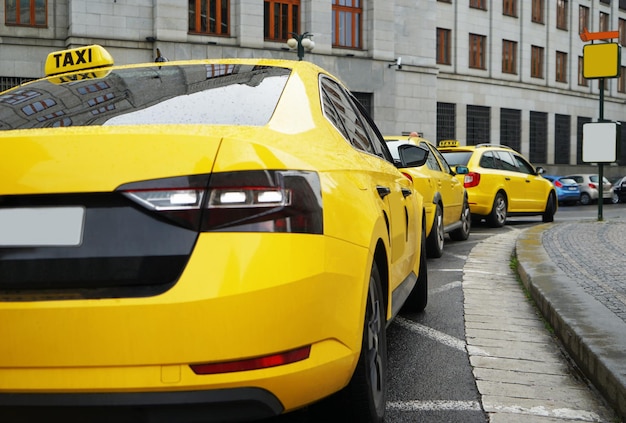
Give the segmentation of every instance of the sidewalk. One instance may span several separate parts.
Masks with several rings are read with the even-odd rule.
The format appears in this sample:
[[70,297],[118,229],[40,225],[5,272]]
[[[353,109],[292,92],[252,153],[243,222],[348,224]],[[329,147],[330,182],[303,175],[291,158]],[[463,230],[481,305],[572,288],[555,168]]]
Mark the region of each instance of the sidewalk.
[[622,419],[626,422],[626,222],[608,222],[584,221],[540,225],[521,232],[516,243],[516,254],[521,278],[544,317],[548,321],[570,356]]

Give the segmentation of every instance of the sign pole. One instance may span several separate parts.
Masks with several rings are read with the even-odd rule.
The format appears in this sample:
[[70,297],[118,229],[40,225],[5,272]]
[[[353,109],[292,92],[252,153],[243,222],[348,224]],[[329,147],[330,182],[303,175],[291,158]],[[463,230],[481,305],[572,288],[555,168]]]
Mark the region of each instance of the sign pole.
[[[598,221],[603,221],[603,194],[604,186],[603,182],[604,178],[603,173],[603,162],[599,162],[598,165],[599,176],[598,197]],[[599,81],[600,94],[599,97],[600,101],[599,108],[599,117],[598,121],[603,123],[604,119],[604,94],[605,78],[600,78]]]

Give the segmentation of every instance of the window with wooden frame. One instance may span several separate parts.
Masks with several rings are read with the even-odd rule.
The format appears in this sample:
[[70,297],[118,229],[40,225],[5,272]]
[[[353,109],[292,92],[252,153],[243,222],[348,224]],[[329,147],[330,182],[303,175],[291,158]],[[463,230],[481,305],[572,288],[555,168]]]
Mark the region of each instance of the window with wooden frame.
[[485,10],[487,9],[487,0],[470,0],[469,4],[471,8],[475,8]]
[[503,0],[503,15],[505,15],[513,17],[517,17],[517,0]]
[[38,27],[47,27],[47,0],[5,0],[5,25],[12,25]]
[[286,41],[293,36],[293,33],[300,34],[300,0],[264,0],[264,39],[271,41]]
[[621,18],[618,21],[619,41],[620,45],[624,46],[625,44],[626,46],[626,20]]
[[568,55],[564,52],[556,51],[556,74],[555,78],[557,82],[567,82],[567,59]]
[[195,34],[222,35],[229,35],[229,0],[189,0],[188,6],[189,32]]
[[544,57],[543,59],[544,52],[544,48],[536,46],[531,46],[531,77],[538,78],[543,78],[543,67]]
[[583,56],[579,56],[578,59],[578,85],[580,86],[587,87],[588,85],[588,81],[584,76],[584,60]]
[[503,40],[502,49],[502,72],[510,74],[517,74],[517,47],[518,43],[514,41]]
[[437,55],[436,59],[438,64],[451,65],[451,30],[442,28],[437,28]]
[[599,31],[609,31],[610,25],[610,14],[602,12],[600,12],[599,19]]
[[544,23],[544,0],[532,0],[532,9],[531,16],[532,22],[539,23]]
[[626,93],[626,67],[622,66],[621,65],[620,75],[617,81],[617,91],[620,93]]
[[579,29],[579,34],[582,33],[585,28],[588,29],[590,28],[589,24],[590,20],[589,7],[585,6],[579,5],[579,25],[578,31]]
[[469,34],[469,67],[477,69],[486,69],[486,36],[479,35],[475,34]]
[[558,29],[567,30],[568,28],[568,0],[557,0],[557,5],[556,26]]
[[332,9],[332,19],[333,23],[332,30],[332,43],[334,47],[355,48],[362,48],[362,23],[363,9],[361,0],[333,0]]

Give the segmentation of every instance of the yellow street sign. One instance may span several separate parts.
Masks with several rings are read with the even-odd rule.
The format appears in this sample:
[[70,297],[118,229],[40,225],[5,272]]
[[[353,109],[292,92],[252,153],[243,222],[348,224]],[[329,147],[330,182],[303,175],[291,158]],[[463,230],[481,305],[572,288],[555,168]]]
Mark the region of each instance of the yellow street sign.
[[610,78],[618,77],[620,73],[620,58],[621,46],[617,43],[599,43],[597,44],[588,44],[583,46],[583,76],[587,79]]

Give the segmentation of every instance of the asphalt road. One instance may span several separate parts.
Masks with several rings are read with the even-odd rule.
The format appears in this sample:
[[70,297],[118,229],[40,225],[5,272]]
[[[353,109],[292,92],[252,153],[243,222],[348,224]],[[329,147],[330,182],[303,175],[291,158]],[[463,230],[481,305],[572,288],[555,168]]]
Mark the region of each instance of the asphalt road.
[[[419,314],[401,313],[388,330],[389,368],[390,375],[386,423],[406,423],[418,421],[422,423],[457,422],[470,423],[487,421],[465,345],[464,307],[462,286],[463,268],[470,252],[481,242],[499,234],[525,229],[541,223],[541,217],[525,217],[521,218],[510,218],[504,228],[490,228],[483,224],[475,225],[467,241],[453,242],[447,239],[442,258],[428,260],[429,284],[429,302],[425,311]],[[560,208],[555,217],[555,222],[583,220],[598,220],[599,212],[597,205],[584,206],[565,206]],[[604,204],[602,210],[603,220],[626,219],[626,204]],[[305,410],[270,420],[274,423],[296,422],[303,423],[313,421]],[[333,421],[330,415],[328,421]]]

